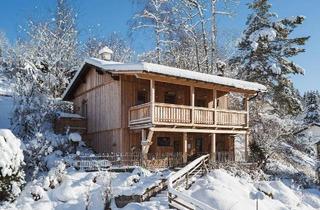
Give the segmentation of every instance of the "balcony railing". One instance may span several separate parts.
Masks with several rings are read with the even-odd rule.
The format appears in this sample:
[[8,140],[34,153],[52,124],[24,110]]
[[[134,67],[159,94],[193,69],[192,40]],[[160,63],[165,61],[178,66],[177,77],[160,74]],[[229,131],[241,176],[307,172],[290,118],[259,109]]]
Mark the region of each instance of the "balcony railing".
[[162,103],[146,103],[140,105],[134,106],[129,109],[129,127],[133,127],[148,124],[190,126],[215,127],[247,127],[247,119],[248,115],[247,111],[243,111],[227,110],[208,108],[187,106],[183,105],[179,105]]

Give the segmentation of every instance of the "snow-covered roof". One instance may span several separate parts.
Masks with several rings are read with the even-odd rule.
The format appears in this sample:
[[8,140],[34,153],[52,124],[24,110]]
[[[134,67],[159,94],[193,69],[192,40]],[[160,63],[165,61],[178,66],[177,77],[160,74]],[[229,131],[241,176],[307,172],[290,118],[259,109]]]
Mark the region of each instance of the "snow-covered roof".
[[217,84],[236,88],[260,92],[266,91],[266,87],[263,85],[257,83],[251,82],[219,76],[192,71],[168,66],[150,63],[145,62],[131,63],[120,63],[111,61],[107,61],[95,58],[89,58],[85,60],[84,64],[76,74],[72,81],[70,83],[63,95],[63,100],[69,92],[74,83],[81,73],[83,69],[84,65],[89,64],[97,67],[104,71],[114,74],[129,73],[142,73],[144,72],[149,73],[160,74],[175,77],[193,80],[209,83]]
[[71,118],[84,119],[84,117],[80,116],[82,115],[77,114],[62,112],[57,112],[58,117],[61,118]]

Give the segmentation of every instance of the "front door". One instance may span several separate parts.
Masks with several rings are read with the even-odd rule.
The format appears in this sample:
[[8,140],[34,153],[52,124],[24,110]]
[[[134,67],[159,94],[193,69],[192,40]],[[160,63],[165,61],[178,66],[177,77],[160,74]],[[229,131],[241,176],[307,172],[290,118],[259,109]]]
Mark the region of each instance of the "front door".
[[202,136],[198,136],[197,138],[196,136],[195,146],[196,154],[200,154],[203,153],[203,138]]

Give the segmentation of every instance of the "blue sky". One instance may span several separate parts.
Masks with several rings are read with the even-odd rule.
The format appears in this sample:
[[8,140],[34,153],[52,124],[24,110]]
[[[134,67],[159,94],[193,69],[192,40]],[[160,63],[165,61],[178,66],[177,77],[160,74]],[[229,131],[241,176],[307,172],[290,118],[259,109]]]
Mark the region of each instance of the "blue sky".
[[[305,23],[297,29],[294,35],[310,35],[311,37],[306,46],[306,52],[292,59],[301,66],[305,68],[306,72],[304,76],[292,76],[296,87],[302,92],[312,89],[316,89],[320,90],[320,29],[319,25],[320,17],[320,0],[270,0],[273,6],[273,11],[277,13],[280,17],[288,17],[296,15],[303,15],[307,17]],[[128,22],[136,10],[138,6],[132,3],[132,0],[74,0],[70,2],[77,10],[79,14],[78,24],[82,38],[84,39],[90,34],[95,33],[102,35],[106,35],[114,31],[127,35],[129,32]],[[55,4],[55,0],[1,0],[0,5],[1,10],[0,17],[0,31],[4,31],[11,41],[14,41],[19,34],[19,25],[24,25],[29,17],[35,17],[39,19],[48,17],[54,9]],[[244,28],[247,16],[249,12],[246,5],[250,0],[240,0],[240,4],[235,11],[236,15],[231,18],[224,17],[218,19],[218,25],[220,29],[234,33],[239,35]],[[139,34],[132,44],[139,52],[149,48],[152,44],[147,34]]]

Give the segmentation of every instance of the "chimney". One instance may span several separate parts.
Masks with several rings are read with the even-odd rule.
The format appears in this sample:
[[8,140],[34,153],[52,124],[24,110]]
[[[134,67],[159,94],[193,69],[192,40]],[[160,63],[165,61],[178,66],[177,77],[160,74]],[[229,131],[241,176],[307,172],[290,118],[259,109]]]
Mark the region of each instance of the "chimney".
[[106,46],[104,47],[103,48],[98,51],[100,52],[98,52],[101,59],[103,60],[110,61],[111,59],[111,55],[112,57],[113,51],[111,49]]

